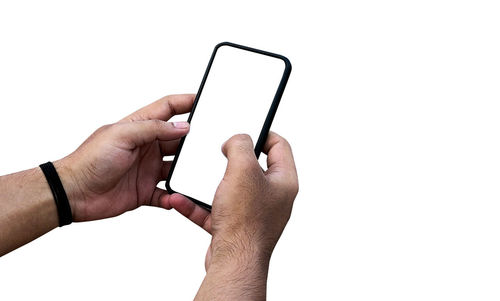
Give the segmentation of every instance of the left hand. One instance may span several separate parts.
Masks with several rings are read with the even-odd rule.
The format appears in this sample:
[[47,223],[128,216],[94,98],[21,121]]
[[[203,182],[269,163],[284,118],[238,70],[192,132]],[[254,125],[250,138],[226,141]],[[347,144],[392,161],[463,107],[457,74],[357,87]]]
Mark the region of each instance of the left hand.
[[156,187],[159,181],[166,179],[172,162],[163,161],[164,156],[175,154],[180,138],[186,135],[189,130],[189,124],[185,122],[165,122],[175,115],[189,112],[192,107],[195,95],[191,94],[167,96],[147,106],[128,116],[117,123],[103,126],[95,132],[74,152],[68,156],[54,163],[68,195],[72,211],[74,221],[87,221],[101,219],[116,216],[144,205],[160,206],[170,210],[167,191]]

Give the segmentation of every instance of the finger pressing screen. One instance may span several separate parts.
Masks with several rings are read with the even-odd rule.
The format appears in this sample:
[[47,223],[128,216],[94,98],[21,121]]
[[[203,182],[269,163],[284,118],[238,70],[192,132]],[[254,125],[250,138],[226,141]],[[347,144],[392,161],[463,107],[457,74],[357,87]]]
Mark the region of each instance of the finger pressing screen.
[[223,144],[222,149],[223,154],[228,158],[228,164],[226,173],[230,173],[234,171],[241,172],[249,169],[250,168],[260,168],[260,166],[255,155],[254,148],[252,140],[250,136],[245,134],[239,134],[232,137],[227,141]]

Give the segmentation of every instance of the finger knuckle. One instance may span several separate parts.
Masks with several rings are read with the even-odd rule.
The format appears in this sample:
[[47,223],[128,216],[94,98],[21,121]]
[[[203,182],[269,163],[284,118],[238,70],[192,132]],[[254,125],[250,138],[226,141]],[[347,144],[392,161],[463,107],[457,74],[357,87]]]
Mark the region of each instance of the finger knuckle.
[[288,140],[282,137],[280,137],[283,144],[285,146],[288,148],[291,148],[291,146]]
[[298,180],[296,180],[292,182],[290,189],[291,194],[295,197],[298,194],[300,185],[299,184]]
[[172,116],[175,115],[179,114],[178,113],[176,110],[176,108],[173,104],[174,97],[173,95],[169,95],[163,99],[163,105],[165,110],[169,111]]
[[103,125],[96,130],[96,133],[100,133],[110,130],[114,124],[105,124],[107,125]]
[[287,139],[284,138],[284,137],[277,135],[276,140],[278,145],[279,144],[286,149],[286,148],[291,149],[291,146]]

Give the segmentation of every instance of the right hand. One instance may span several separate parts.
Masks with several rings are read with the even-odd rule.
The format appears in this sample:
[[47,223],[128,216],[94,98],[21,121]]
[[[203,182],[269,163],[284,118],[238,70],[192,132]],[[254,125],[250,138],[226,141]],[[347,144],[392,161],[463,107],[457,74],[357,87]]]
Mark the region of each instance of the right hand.
[[285,139],[274,133],[270,132],[263,150],[267,155],[267,170],[263,171],[259,164],[255,155],[252,140],[248,135],[237,135],[228,140],[221,148],[228,161],[226,172],[216,192],[211,213],[196,205],[185,197],[179,194],[171,195],[168,200],[170,206],[207,231],[212,234],[212,241],[206,256],[206,269],[215,262],[224,262],[228,260],[238,260],[249,256],[263,260],[269,260],[272,252],[290,216],[294,199],[298,192],[298,180],[294,160],[290,146]]

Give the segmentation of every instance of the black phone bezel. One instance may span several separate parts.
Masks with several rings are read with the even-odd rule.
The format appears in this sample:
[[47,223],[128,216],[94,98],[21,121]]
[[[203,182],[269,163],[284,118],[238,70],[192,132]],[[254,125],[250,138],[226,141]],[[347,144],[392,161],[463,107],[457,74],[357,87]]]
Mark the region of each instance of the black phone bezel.
[[[237,48],[280,59],[285,63],[285,68],[281,79],[269,111],[267,115],[255,147],[255,154],[258,159],[266,140],[273,120],[291,72],[292,67],[290,61],[285,56],[245,46],[229,42],[223,42],[216,45],[210,59],[199,89],[194,101],[193,106],[187,121],[190,123],[193,116],[204,86],[209,74],[213,62],[218,49],[223,46],[228,46]],[[166,180],[165,186],[169,194],[176,193],[180,193],[188,198],[196,204],[209,211],[211,211],[212,206],[194,198],[176,191],[171,188],[170,183],[175,167],[183,146],[186,137],[183,137],[180,142]]]

